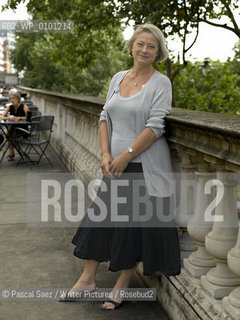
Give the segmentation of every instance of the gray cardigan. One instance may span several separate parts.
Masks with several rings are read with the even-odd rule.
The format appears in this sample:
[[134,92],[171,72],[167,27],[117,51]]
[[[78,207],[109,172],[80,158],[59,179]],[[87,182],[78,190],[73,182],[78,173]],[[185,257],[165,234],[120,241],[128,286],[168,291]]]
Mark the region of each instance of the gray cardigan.
[[[169,149],[164,134],[165,133],[164,126],[165,126],[164,117],[169,113],[171,108],[172,92],[170,79],[156,70],[149,81],[147,90],[144,91],[142,102],[138,109],[136,116],[136,130],[137,136],[147,127],[151,128],[155,134],[157,139],[153,143],[152,145],[141,153],[143,172],[149,196],[166,197],[173,194],[173,178],[170,155]],[[99,126],[102,121],[106,121],[108,130],[109,144],[109,151],[111,152],[110,148],[111,134],[112,131],[111,120],[106,110],[107,103],[115,92],[119,91],[119,85],[126,74],[129,70],[119,72],[113,76],[109,88],[105,104],[99,118]]]

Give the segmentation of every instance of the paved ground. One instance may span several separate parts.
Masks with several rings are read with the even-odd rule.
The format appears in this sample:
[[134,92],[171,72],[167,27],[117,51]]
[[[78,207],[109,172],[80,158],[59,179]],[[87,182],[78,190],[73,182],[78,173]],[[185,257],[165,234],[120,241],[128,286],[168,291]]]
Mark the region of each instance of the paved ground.
[[[42,165],[31,170],[27,165],[15,166],[15,162],[4,160],[0,167],[0,291],[0,320],[36,320],[45,319],[49,320],[104,319],[138,320],[143,319],[153,320],[167,319],[160,306],[157,302],[130,302],[120,309],[115,311],[105,312],[98,309],[98,302],[60,303],[55,299],[3,299],[2,295],[6,295],[5,288],[13,296],[15,290],[26,292],[31,296],[33,290],[51,289],[70,288],[78,278],[84,263],[72,255],[73,247],[70,242],[76,228],[66,226],[59,223],[56,225],[36,223],[40,206],[35,193],[39,186],[38,182],[41,175],[46,177],[66,171],[50,148],[48,153],[54,164],[53,170],[49,165]],[[97,288],[111,288],[118,277],[118,273],[108,272],[108,263],[102,263],[97,274]],[[134,275],[130,285],[133,289],[142,285]],[[37,295],[36,290],[33,295]]]

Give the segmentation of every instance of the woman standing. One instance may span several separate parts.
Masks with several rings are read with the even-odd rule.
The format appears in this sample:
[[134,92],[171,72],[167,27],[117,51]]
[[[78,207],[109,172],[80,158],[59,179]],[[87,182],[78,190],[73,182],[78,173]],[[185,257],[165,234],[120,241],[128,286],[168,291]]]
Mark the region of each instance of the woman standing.
[[[142,227],[119,227],[115,228],[101,227],[88,227],[89,217],[86,215],[80,225],[72,241],[75,246],[74,255],[86,260],[83,272],[78,281],[66,295],[61,297],[59,301],[74,301],[74,292],[84,289],[96,289],[95,277],[100,261],[110,261],[109,271],[122,271],[112,291],[112,298],[101,304],[100,309],[109,310],[119,308],[122,304],[121,299],[115,294],[118,288],[128,288],[130,279],[138,262],[143,261],[143,271],[145,275],[150,275],[157,271],[163,272],[169,275],[179,274],[181,268],[179,243],[176,227],[171,224],[162,222],[161,226],[156,226],[155,221],[161,207],[157,203],[164,203],[172,197],[172,174],[169,150],[164,135],[164,116],[170,112],[172,92],[171,84],[168,78],[153,68],[153,61],[161,61],[169,57],[162,32],[155,26],[151,24],[139,25],[126,46],[129,52],[133,56],[134,64],[131,70],[119,72],[112,78],[105,105],[99,119],[99,132],[102,161],[101,166],[104,176],[102,182],[110,189],[112,181],[127,178],[129,188],[125,188],[121,195],[127,198],[125,205],[120,213],[131,217],[136,214],[134,195],[135,189],[132,176],[144,181],[147,194],[145,198],[147,212],[152,209],[154,225],[150,223],[147,228],[143,222]],[[106,204],[108,219],[111,215],[110,191],[104,193],[100,187],[96,195]],[[94,202],[90,209],[99,210]]]

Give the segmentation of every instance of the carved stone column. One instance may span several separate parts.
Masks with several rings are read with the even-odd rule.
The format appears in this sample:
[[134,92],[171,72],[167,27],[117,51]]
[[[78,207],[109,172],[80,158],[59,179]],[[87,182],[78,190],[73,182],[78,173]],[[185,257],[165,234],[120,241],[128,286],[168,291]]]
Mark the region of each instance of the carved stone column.
[[187,222],[190,217],[193,217],[194,209],[194,201],[195,197],[194,190],[194,184],[195,178],[193,170],[196,168],[196,164],[192,160],[190,155],[186,152],[185,148],[178,148],[180,154],[182,158],[182,161],[180,165],[181,169],[180,180],[179,193],[179,203],[177,215],[177,221],[181,227],[182,233],[182,237],[179,239],[181,251],[181,259],[187,258],[191,253],[197,249],[197,248],[193,241],[190,237],[188,233],[187,226]]
[[170,150],[170,154],[172,167],[173,175],[175,184],[175,188],[176,214],[176,222],[178,225],[180,231],[181,221],[178,221],[179,213],[180,193],[180,184],[181,178],[180,180],[181,166],[180,168],[181,161],[182,161],[180,156],[179,155],[178,149],[182,149],[179,147],[180,148],[177,147],[173,144],[169,143]]
[[98,130],[97,123],[95,124],[93,124],[93,136],[94,140],[93,138],[92,152],[95,156],[96,158],[98,155],[100,143],[99,142]]
[[86,147],[86,142],[88,137],[87,126],[86,120],[83,115],[81,118],[81,128],[82,138],[80,143],[85,149]]
[[190,256],[186,259],[184,259],[184,266],[192,276],[199,278],[207,273],[210,269],[216,265],[216,264],[212,257],[207,251],[205,247],[205,236],[212,230],[213,222],[206,222],[205,215],[206,209],[212,201],[214,197],[213,192],[208,194],[205,193],[205,189],[206,183],[214,177],[214,173],[210,171],[209,164],[202,159],[197,166],[199,171],[195,173],[197,177],[197,190],[195,211],[194,216],[189,222],[187,228],[189,234],[195,242],[198,247],[196,251],[192,252]]
[[46,115],[47,113],[47,103],[45,98],[43,98],[43,114]]
[[235,187],[237,183],[234,173],[218,172],[216,178],[220,181],[215,184],[219,187],[224,186],[223,194],[220,188],[217,192],[220,197],[216,199],[221,201],[216,205],[213,228],[206,237],[205,242],[207,251],[213,256],[216,262],[216,267],[211,269],[206,276],[201,276],[201,282],[204,288],[215,298],[222,298],[230,293],[234,288],[236,286],[240,285],[240,281],[230,270],[227,264],[227,256],[229,251],[233,248],[236,243],[238,231],[238,222],[236,210],[236,202]]
[[[223,300],[223,304],[226,310],[234,319],[239,320],[240,320],[240,287],[238,287],[232,291],[229,295],[228,297],[224,297]],[[238,237],[237,241],[236,246],[229,251],[227,259],[228,265],[230,270],[240,278],[240,229],[239,227]]]

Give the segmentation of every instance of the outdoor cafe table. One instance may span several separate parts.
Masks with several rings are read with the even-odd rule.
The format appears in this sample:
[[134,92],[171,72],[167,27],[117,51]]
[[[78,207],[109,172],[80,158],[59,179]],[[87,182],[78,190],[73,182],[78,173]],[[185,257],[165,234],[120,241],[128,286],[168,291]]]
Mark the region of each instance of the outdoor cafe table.
[[[11,143],[12,145],[16,147],[16,145],[14,141],[14,134],[12,137],[8,136],[7,136],[10,126],[18,127],[22,125],[31,125],[32,123],[33,122],[23,120],[15,121],[9,121],[1,120],[0,123],[0,134],[1,134],[6,138],[0,147],[0,151],[4,152],[3,153],[0,160],[0,164],[2,163],[3,159],[9,148],[9,144]],[[15,148],[19,155],[21,156],[20,152],[19,152],[18,148]]]

